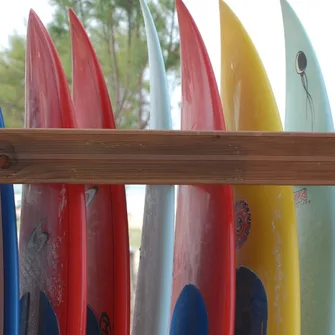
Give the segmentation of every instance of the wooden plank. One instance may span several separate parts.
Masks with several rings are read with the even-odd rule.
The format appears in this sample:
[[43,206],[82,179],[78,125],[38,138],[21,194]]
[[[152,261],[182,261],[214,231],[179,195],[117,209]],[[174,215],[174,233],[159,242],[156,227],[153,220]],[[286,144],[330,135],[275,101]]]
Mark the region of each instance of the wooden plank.
[[335,134],[307,133],[211,132],[150,131],[54,129],[0,129],[0,183],[87,183],[166,184],[210,184],[214,183],[233,184],[335,185]]

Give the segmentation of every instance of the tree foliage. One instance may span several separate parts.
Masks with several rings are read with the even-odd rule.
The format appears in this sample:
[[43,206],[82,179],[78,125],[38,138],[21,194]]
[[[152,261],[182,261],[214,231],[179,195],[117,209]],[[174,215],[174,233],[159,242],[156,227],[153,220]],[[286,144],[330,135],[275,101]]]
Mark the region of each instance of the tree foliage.
[[[114,116],[119,127],[134,128],[145,128],[148,122],[149,112],[148,100],[149,86],[147,45],[143,18],[139,0],[50,0],[50,4],[54,10],[53,20],[47,27],[60,55],[69,84],[71,87],[71,49],[68,14],[68,7],[73,8],[85,27],[94,46],[103,70],[113,106]],[[0,104],[4,110],[8,126],[21,126],[23,119],[22,112],[24,108],[24,78],[25,38],[14,34],[10,39],[9,47],[0,54]],[[151,1],[149,5],[158,33],[163,52],[167,72],[178,79],[179,59],[179,44],[178,31],[174,0]]]
[[0,106],[2,107],[6,121],[6,126],[13,127],[20,127],[23,125],[24,99],[25,64],[25,39],[16,34],[9,38],[9,47],[5,50],[0,52]]

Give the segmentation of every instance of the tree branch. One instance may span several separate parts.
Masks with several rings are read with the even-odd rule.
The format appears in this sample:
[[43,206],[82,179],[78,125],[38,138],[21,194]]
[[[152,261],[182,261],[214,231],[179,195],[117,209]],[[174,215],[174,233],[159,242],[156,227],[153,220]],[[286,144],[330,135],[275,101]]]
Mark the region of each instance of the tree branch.
[[109,51],[112,56],[112,62],[113,60],[112,68],[112,70],[114,66],[115,80],[115,97],[116,101],[115,102],[117,107],[119,105],[120,97],[120,81],[119,68],[117,59],[116,48],[116,42],[114,26],[113,22],[113,18],[108,26],[109,34],[111,38],[111,42],[109,38],[108,41],[108,47]]
[[[174,33],[175,25],[175,14],[176,8],[174,0],[173,2],[172,17],[170,29],[169,36],[168,48],[167,57],[168,58],[172,50]],[[166,59],[165,62],[166,64]]]

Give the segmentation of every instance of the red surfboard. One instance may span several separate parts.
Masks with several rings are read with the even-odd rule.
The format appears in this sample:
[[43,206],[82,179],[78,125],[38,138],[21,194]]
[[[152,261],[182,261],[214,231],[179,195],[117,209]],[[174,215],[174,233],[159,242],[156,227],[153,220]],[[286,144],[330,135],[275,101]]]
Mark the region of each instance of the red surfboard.
[[[59,334],[86,334],[86,317],[87,295],[86,238],[85,189],[83,185],[44,184],[42,185],[23,185],[22,209],[20,231],[19,247],[20,259],[20,286],[22,299],[28,309],[20,312],[27,316],[25,327],[29,334],[57,333],[57,329],[50,329],[50,324],[42,324],[49,317],[51,312],[40,306],[47,306],[46,297],[50,303],[58,323]],[[76,127],[75,119],[70,94],[61,63],[51,39],[42,23],[36,14],[31,9],[28,22],[26,53],[26,89],[25,128],[71,128]]]
[[[124,185],[89,185],[86,187],[87,201],[88,256],[88,304],[95,316],[99,320],[101,333],[107,335],[116,334],[125,335],[130,333],[130,281],[128,223],[125,190]],[[104,77],[92,45],[81,23],[71,8],[69,12],[72,43],[73,83],[73,99],[78,127],[85,128],[109,128],[114,129],[115,125],[112,108]]]
[[[221,334],[230,335],[234,334],[235,296],[235,230],[232,187],[223,185],[191,186],[179,186],[177,201],[173,281],[171,335],[184,334],[202,335],[209,334]],[[217,85],[210,61],[203,41],[196,25],[189,12],[182,1],[177,0],[176,4],[179,23],[181,47],[182,96],[181,126],[182,130],[225,130],[221,103]]]

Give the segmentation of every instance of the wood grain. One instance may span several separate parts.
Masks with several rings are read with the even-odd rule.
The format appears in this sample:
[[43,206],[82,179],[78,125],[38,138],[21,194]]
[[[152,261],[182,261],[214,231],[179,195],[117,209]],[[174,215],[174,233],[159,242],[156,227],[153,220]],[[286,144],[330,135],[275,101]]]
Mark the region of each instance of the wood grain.
[[109,130],[48,129],[0,129],[0,183],[88,183],[101,184],[105,183],[140,184],[210,184],[215,183],[230,184],[305,185],[335,185],[335,134],[316,133],[204,132],[179,131]]

